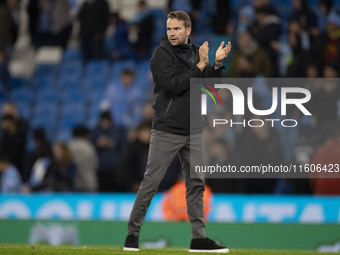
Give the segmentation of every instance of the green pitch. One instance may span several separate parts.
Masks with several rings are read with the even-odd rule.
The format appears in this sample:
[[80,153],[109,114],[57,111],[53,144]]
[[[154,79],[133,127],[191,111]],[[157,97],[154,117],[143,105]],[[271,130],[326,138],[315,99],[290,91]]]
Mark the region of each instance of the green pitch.
[[[194,253],[190,253],[185,249],[166,248],[164,249],[142,249],[138,252],[128,252],[122,251],[122,247],[114,247],[92,246],[60,246],[30,245],[24,245],[2,244],[0,247],[0,254],[3,255],[79,255],[129,255],[133,254],[140,255],[167,255],[196,254]],[[304,255],[308,254],[313,255],[313,254],[318,255],[334,255],[334,253],[321,253],[310,251],[288,251],[260,250],[236,250],[230,249],[229,254],[242,255]],[[201,254],[212,254],[210,253],[198,253]]]

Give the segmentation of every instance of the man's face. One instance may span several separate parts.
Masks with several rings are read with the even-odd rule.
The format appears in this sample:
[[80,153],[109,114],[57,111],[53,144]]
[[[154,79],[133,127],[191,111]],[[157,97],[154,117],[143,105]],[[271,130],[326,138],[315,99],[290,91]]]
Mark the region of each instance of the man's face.
[[133,74],[123,73],[121,76],[121,80],[122,84],[124,87],[128,87],[133,84],[134,78]]
[[170,19],[170,17],[167,21],[167,35],[168,39],[172,46],[176,46],[182,44],[187,44],[188,42],[188,38],[191,32],[191,27],[185,28],[184,23],[185,22],[175,19]]
[[238,35],[238,39],[239,47],[240,47],[242,51],[247,51],[245,50],[249,49],[250,45],[251,45],[252,39],[249,33],[243,32],[245,33],[241,33]]

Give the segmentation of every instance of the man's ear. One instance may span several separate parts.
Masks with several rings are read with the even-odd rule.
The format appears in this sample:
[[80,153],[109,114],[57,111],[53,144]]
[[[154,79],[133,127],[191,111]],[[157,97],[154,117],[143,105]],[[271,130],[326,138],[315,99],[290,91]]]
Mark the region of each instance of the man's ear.
[[189,36],[191,34],[192,28],[190,27],[189,26],[186,30],[186,35]]

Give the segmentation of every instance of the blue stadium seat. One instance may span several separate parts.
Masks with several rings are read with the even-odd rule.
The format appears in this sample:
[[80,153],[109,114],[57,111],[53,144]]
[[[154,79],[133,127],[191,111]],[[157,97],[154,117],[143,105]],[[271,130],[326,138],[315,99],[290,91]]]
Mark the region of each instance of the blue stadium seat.
[[37,100],[38,104],[41,103],[45,103],[45,102],[49,103],[53,103],[57,104],[59,101],[60,95],[58,90],[54,89],[44,89],[39,91],[37,95]]
[[107,76],[109,72],[109,68],[110,66],[109,61],[103,60],[95,60],[88,63],[86,69],[86,77],[96,77],[107,78]]
[[32,103],[28,102],[16,102],[17,108],[18,106],[19,114],[22,118],[26,120],[30,119],[31,113],[32,107],[31,109]]
[[136,70],[136,65],[134,61],[130,60],[126,60],[124,61],[118,61],[113,64],[111,76],[111,81],[113,81],[120,77],[121,72],[125,69]]
[[68,128],[70,129],[75,127],[76,126],[81,125],[85,125],[85,119],[84,115],[79,114],[72,116],[70,115],[72,114],[68,115],[61,116],[60,122],[59,123],[61,128]]
[[101,112],[100,105],[100,100],[96,101],[94,101],[89,105],[87,113],[86,122],[87,127],[92,128],[96,127],[96,126],[98,123]]
[[70,128],[59,128],[56,133],[53,140],[55,141],[53,142],[69,142],[72,138],[72,133]]
[[[29,88],[31,87],[31,79],[29,79],[18,77],[11,77],[10,80],[10,84],[12,89]],[[1,83],[0,86],[1,88]]]
[[66,77],[71,77],[80,79],[83,75],[83,63],[81,62],[67,62],[62,65],[61,70],[60,76],[61,78]]
[[62,99],[65,104],[78,104],[76,103],[85,104],[87,101],[87,91],[85,90],[80,90],[78,89],[72,90],[67,89],[62,92]]
[[99,119],[99,115],[94,115],[96,116],[91,116],[87,118],[85,123],[86,125],[89,129],[93,129],[98,125]]
[[106,93],[106,88],[94,88],[92,89],[88,89],[87,92],[87,100],[90,104],[95,103],[95,104],[99,104],[104,97]]
[[61,89],[69,89],[67,90],[77,89],[81,87],[81,79],[75,76],[61,76],[58,82],[58,88]]
[[33,102],[33,92],[30,90],[25,88],[23,89],[16,89],[11,92],[10,99],[16,103],[20,102],[23,103],[29,104]]
[[32,119],[46,119],[50,120],[55,119],[58,117],[59,109],[58,104],[54,102],[44,102],[38,103],[37,101],[37,103],[33,110],[33,115]]
[[84,81],[83,85],[85,89],[105,89],[107,86],[108,82],[105,78],[101,77],[86,77]]
[[145,75],[142,79],[142,77],[137,80],[136,82],[136,86],[140,89],[142,90],[140,91],[144,94],[152,88],[152,84],[148,77],[146,76]]
[[40,64],[38,66],[37,64],[34,75],[36,77],[49,76],[54,77],[58,74],[59,66],[60,65]]
[[63,62],[82,62],[82,54],[80,50],[79,49],[71,48],[66,48],[63,55]]
[[86,106],[85,101],[75,101],[77,102],[71,101],[64,101],[64,102],[61,106],[61,112],[64,113],[70,111],[76,111],[83,112],[85,110]]
[[61,111],[60,122],[60,126],[63,127],[72,128],[77,125],[84,124],[85,122],[85,112],[86,114],[85,108],[85,104],[81,103],[67,103],[62,106]]
[[57,121],[57,119],[50,116],[48,118],[46,117],[43,118],[38,116],[35,116],[31,121],[30,123],[32,128],[43,128],[44,130],[53,131],[56,125]]
[[51,76],[36,76],[34,79],[34,83],[37,88],[40,89],[53,88],[55,85],[55,77]]

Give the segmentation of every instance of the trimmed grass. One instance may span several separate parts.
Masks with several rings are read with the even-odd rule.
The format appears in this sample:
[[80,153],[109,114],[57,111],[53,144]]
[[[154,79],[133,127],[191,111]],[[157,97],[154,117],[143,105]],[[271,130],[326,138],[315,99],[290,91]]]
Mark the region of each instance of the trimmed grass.
[[[166,248],[162,249],[142,249],[138,252],[128,252],[122,251],[122,247],[88,246],[59,246],[37,245],[26,245],[4,244],[0,244],[0,254],[3,255],[76,255],[80,254],[85,255],[128,255],[132,254],[141,255],[169,255],[194,254],[188,252],[187,249]],[[308,251],[268,250],[238,250],[230,249],[229,254],[242,255],[303,255],[307,254],[314,255],[333,255],[336,253],[320,253],[312,251]],[[213,254],[211,253],[197,253],[200,254]]]

